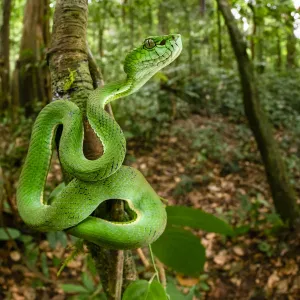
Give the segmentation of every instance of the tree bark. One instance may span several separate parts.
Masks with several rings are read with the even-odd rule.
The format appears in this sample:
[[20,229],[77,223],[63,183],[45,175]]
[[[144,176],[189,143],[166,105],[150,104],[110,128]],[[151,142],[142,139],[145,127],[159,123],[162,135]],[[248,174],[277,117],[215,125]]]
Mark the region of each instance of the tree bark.
[[219,65],[222,65],[223,59],[223,54],[222,37],[222,29],[221,20],[220,11],[221,10],[217,9],[217,19],[218,35],[218,61]]
[[19,98],[18,103],[25,108],[25,115],[28,116],[32,114],[37,102],[40,101],[44,106],[50,99],[50,79],[47,66],[44,64],[45,58],[45,49],[49,42],[50,37],[49,28],[49,0],[42,0],[38,1],[34,0],[27,0],[25,10],[23,24],[23,30],[21,42],[19,58],[16,65],[16,73],[14,77],[19,81],[13,84],[19,88]]
[[245,113],[248,119],[249,124],[254,135],[264,164],[268,182],[270,186],[273,199],[276,210],[283,220],[292,225],[294,225],[299,222],[300,214],[297,204],[297,198],[296,193],[290,184],[285,165],[280,152],[278,145],[273,136],[272,128],[265,113],[261,107],[253,70],[253,67],[246,51],[246,46],[243,37],[236,24],[227,0],[217,0],[218,6],[222,13],[226,23],[238,65],[242,87]]
[[200,4],[199,2],[200,6],[200,13],[202,17],[205,15],[206,7],[206,1],[204,0],[200,0]]
[[10,100],[10,78],[9,55],[9,40],[10,24],[11,4],[11,0],[3,0],[2,7],[2,23],[0,29],[0,41],[1,39],[0,48],[0,80],[1,84],[0,89],[0,115],[8,108]]
[[168,21],[169,23],[168,16],[168,10],[166,7],[166,3],[163,1],[161,1],[159,5],[158,12],[159,29],[161,34],[165,34],[163,35],[169,34],[169,30]]
[[289,32],[287,36],[286,47],[287,54],[286,63],[287,70],[292,69],[297,67],[296,60],[296,46],[297,40],[294,34],[293,30],[293,26],[291,26],[291,32]]
[[250,45],[252,60],[253,62],[255,59],[255,47],[257,36],[256,34],[257,30],[257,19],[255,6],[255,2],[250,1],[249,0],[248,5],[252,12],[252,21],[253,25],[251,37],[251,47]]
[[[54,99],[72,99],[82,110],[85,116],[85,108],[89,92],[103,83],[102,77],[86,44],[87,30],[88,4],[88,0],[57,0],[54,17],[53,32],[51,47],[48,52],[48,59],[51,72],[53,96]],[[124,260],[124,251],[106,249],[92,243],[87,243],[89,249],[99,273],[105,293],[106,292],[108,299],[121,299],[122,288],[127,281],[123,280]],[[92,160],[98,158],[102,153],[102,145],[84,116],[84,139],[83,150],[86,157]],[[95,211],[94,216],[119,221],[124,218],[123,201],[113,200]],[[125,262],[125,269],[129,266],[128,262]],[[73,79],[70,83],[70,73]],[[111,218],[106,217],[110,214]]]
[[282,59],[281,42],[281,38],[280,34],[279,29],[277,29],[276,42],[277,58],[275,66],[278,71],[280,71],[282,66]]

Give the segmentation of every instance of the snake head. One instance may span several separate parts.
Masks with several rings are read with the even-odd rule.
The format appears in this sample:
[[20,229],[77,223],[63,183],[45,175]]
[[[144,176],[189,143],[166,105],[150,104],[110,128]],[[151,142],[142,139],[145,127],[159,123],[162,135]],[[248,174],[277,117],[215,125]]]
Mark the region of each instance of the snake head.
[[171,35],[155,36],[151,36],[145,39],[143,43],[140,47],[134,49],[126,56],[124,66],[124,70],[129,80],[132,81],[132,92],[138,89],[156,73],[163,68],[168,65],[176,59],[179,55],[182,49],[182,43],[180,34],[169,34]]

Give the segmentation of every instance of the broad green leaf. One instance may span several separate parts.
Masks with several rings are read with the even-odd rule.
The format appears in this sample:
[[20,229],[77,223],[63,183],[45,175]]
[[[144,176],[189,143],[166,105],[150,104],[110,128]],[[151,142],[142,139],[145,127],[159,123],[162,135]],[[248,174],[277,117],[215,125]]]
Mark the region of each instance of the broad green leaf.
[[4,229],[2,226],[0,229],[0,240],[4,240],[17,239],[21,234],[19,230],[12,228],[8,228]]
[[162,285],[157,281],[152,281],[149,287],[149,291],[146,300],[168,300],[166,293]]
[[172,281],[168,281],[167,286],[167,293],[169,296],[171,300],[193,300],[194,293],[194,289],[193,287],[187,295],[182,294],[177,288],[174,282]]
[[227,235],[232,235],[233,231],[232,227],[224,221],[211,214],[205,212],[201,210],[188,207],[180,206],[170,206],[166,208],[168,217],[168,225],[187,226],[192,228],[199,229],[209,232],[213,232],[222,234]]
[[122,300],[142,300],[146,299],[148,293],[149,283],[145,280],[139,280],[135,281],[128,286],[123,295]]
[[153,281],[150,283],[145,280],[138,280],[129,285],[127,289],[126,289],[122,298],[122,300],[168,300],[166,293],[162,285],[157,281]]
[[64,292],[69,293],[88,293],[88,290],[84,287],[80,285],[70,284],[60,284],[60,287]]
[[187,275],[196,276],[202,272],[205,260],[205,249],[198,238],[193,234],[189,231],[179,228],[172,227],[168,226],[164,232],[157,241],[152,244],[152,248],[155,255],[165,264],[176,271]]

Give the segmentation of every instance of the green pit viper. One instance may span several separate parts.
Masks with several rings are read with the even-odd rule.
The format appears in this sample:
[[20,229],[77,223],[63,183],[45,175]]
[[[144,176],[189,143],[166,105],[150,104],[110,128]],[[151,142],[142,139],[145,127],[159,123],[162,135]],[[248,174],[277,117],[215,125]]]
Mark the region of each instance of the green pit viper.
[[[176,59],[182,50],[181,36],[177,34],[162,36],[153,36],[146,39],[140,47],[134,49],[125,57],[124,70],[127,76],[124,81],[111,83],[96,89],[89,94],[86,106],[86,116],[92,128],[103,145],[104,151],[102,156],[95,160],[88,160],[83,153],[83,114],[76,104],[67,100],[53,101],[42,109],[34,123],[28,153],[21,173],[17,190],[17,204],[20,215],[26,224],[35,229],[43,232],[65,230],[72,235],[108,248],[121,249],[137,248],[153,242],[161,235],[166,225],[166,214],[164,206],[158,196],[140,172],[133,168],[122,165],[126,150],[126,142],[121,129],[115,120],[104,110],[105,105],[116,99],[132,94],[145,84],[153,75]],[[62,133],[59,144],[59,152],[60,162],[65,171],[73,177],[69,184],[54,197],[48,200],[44,199],[44,189],[51,161],[52,153],[55,147],[55,138],[56,130],[59,125],[63,125]],[[126,201],[128,206],[133,213],[133,219],[126,222],[113,222],[91,216],[94,210],[103,202],[110,199],[121,199]]]

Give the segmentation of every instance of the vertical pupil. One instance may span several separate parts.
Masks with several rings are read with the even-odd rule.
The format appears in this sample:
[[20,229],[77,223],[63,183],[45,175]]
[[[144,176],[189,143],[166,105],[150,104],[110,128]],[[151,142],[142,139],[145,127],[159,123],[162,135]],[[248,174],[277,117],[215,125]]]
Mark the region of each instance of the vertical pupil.
[[151,49],[151,47],[152,49],[155,45],[152,39],[147,39],[145,42],[146,47]]

